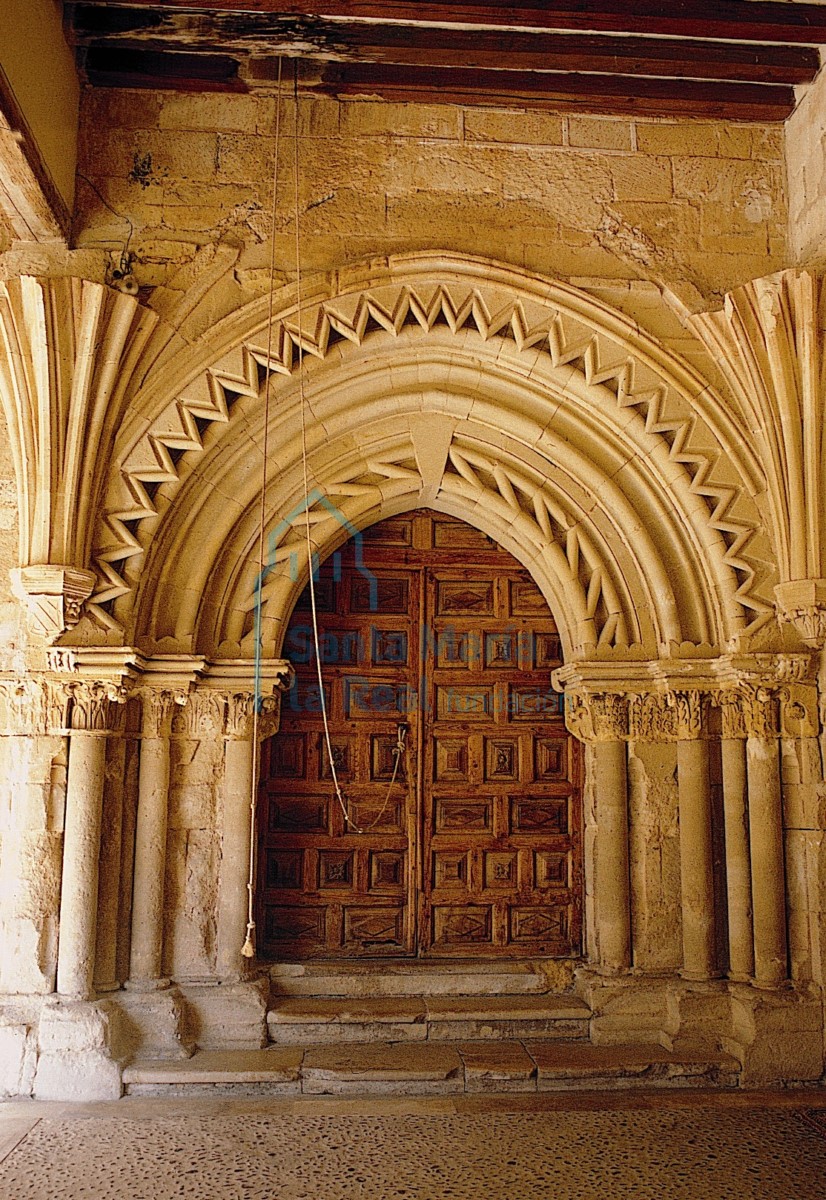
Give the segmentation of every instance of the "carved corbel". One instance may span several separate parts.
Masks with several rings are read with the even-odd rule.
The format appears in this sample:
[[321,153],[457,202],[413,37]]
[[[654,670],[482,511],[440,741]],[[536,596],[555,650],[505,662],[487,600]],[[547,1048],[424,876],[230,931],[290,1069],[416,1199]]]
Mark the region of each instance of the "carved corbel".
[[33,633],[52,643],[80,620],[83,605],[91,594],[96,580],[95,573],[68,566],[43,564],[14,569],[10,573],[12,592],[26,609],[29,627]]
[[805,644],[813,648],[823,648],[826,644],[826,579],[808,579],[788,582],[776,586],[774,590],[779,612],[782,618],[794,625]]

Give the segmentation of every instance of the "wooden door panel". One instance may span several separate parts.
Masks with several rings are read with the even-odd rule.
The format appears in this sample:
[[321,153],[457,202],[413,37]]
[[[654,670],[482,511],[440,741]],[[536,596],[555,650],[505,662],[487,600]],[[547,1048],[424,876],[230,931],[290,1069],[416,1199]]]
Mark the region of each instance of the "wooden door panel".
[[[393,775],[397,726],[407,722],[418,684],[418,617],[419,575],[416,570],[364,572],[364,567],[331,565],[338,580],[322,575],[316,589],[324,596],[328,611],[319,613],[321,655],[333,761],[353,826],[348,824],[335,793],[323,725],[306,599],[302,597],[290,624],[283,651],[295,663],[296,683],[283,704],[281,732],[266,745],[262,760],[262,802],[265,808],[259,857],[259,902],[266,954],[283,958],[328,955],[399,955],[413,952],[415,927],[412,899],[412,851],[417,802],[406,763]],[[418,731],[408,734],[408,763],[415,759]]]
[[432,782],[432,799],[426,804],[423,837],[425,871],[419,926],[420,948],[427,953],[453,955],[463,944],[487,955],[576,954],[580,937],[579,802],[579,757],[564,726],[560,697],[550,689],[550,670],[561,662],[558,634],[542,595],[512,561],[507,567],[491,567],[487,576],[480,568],[429,568],[426,600],[430,637],[436,651],[427,659],[425,713],[426,778]]
[[[305,595],[296,607],[283,651],[296,667],[297,683],[283,705],[281,732],[265,746],[262,761],[259,869],[259,919],[266,954],[281,958],[394,955],[569,955],[578,953],[581,930],[581,770],[578,746],[565,730],[560,697],[550,689],[550,671],[561,662],[559,636],[546,603],[529,576],[486,535],[447,516],[424,511],[386,520],[365,533],[358,557],[347,549],[317,583],[323,670],[333,757],[351,817],[363,834],[348,826],[332,788]],[[399,722],[409,725],[407,751],[389,796]]]

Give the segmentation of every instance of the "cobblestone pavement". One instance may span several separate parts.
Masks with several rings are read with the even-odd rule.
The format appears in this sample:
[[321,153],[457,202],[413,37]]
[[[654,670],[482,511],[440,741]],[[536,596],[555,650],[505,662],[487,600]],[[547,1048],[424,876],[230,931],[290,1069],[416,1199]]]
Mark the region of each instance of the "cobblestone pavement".
[[0,1106],[0,1195],[6,1200],[270,1200],[502,1200],[587,1200],[699,1198],[703,1200],[821,1200],[826,1192],[826,1097],[817,1093],[668,1096],[648,1093],[634,1096],[496,1097],[425,1100],[126,1100],[116,1104],[70,1106],[20,1102]]

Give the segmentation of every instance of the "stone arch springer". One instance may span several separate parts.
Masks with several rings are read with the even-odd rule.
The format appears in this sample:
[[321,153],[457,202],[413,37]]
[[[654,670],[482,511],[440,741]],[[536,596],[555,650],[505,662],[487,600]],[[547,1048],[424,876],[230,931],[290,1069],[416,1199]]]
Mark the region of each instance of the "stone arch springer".
[[[299,330],[294,294],[277,295],[270,341],[272,466],[267,499],[268,535],[300,502],[296,373],[299,341],[304,354],[305,390],[311,414],[311,486],[320,488],[356,528],[424,502],[481,526],[530,568],[565,628],[566,652],[572,657],[720,653],[773,620],[773,567],[757,504],[766,481],[737,418],[694,370],[619,313],[577,289],[478,259],[417,253],[312,281],[306,288]],[[135,638],[182,650],[246,654],[254,579],[253,532],[263,427],[262,383],[267,369],[268,300],[255,301],[219,324],[201,346],[187,349],[165,373],[138,392],[117,438],[96,537],[94,564],[99,579],[88,606],[114,637]],[[267,590],[267,636],[272,647],[307,567],[295,529],[273,544]],[[312,511],[315,550],[324,557],[341,540],[332,523]]]

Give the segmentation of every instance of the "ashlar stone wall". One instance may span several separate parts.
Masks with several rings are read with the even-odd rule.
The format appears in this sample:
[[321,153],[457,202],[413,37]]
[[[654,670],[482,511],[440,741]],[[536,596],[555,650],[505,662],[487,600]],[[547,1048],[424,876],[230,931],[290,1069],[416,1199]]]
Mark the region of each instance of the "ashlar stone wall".
[[[782,127],[708,122],[642,121],[454,107],[306,98],[299,105],[302,266],[306,272],[327,271],[373,256],[431,248],[478,254],[586,287],[619,307],[690,356],[697,351],[661,295],[671,291],[691,308],[712,308],[730,288],[780,268],[786,263],[786,214]],[[76,233],[78,247],[122,246],[132,221],[136,277],[143,288],[163,287],[203,246],[223,240],[240,248],[234,276],[240,295],[267,289],[276,101],[273,94],[197,96],[98,89],[87,91],[83,100]],[[294,273],[294,104],[285,85],[275,234],[277,282]]]

